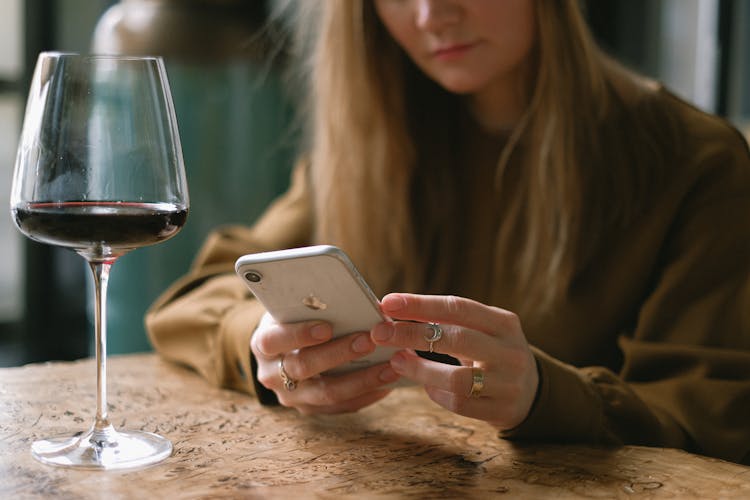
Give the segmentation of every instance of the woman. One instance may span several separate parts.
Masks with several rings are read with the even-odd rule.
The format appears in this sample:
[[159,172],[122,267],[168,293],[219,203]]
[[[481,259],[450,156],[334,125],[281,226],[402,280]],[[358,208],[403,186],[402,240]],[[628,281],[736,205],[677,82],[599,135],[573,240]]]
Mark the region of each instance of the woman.
[[[167,358],[189,364],[215,383],[257,393],[263,402],[277,402],[305,413],[353,412],[388,395],[388,386],[402,376],[423,385],[432,399],[449,410],[489,422],[506,438],[675,447],[737,461],[750,461],[750,197],[750,155],[742,136],[723,121],[696,110],[656,84],[618,66],[595,48],[574,0],[329,0],[319,3],[309,58],[309,152],[295,171],[292,186],[252,228],[222,227],[209,238],[190,274],[167,291],[148,314],[147,323],[155,348]],[[313,243],[336,244],[349,254],[382,299],[382,309],[393,321],[333,342],[327,324],[276,324],[232,273],[233,262],[241,254]],[[338,377],[319,374],[370,352],[378,345],[401,347],[390,362]],[[460,365],[441,363],[416,354],[429,348],[462,361]]]

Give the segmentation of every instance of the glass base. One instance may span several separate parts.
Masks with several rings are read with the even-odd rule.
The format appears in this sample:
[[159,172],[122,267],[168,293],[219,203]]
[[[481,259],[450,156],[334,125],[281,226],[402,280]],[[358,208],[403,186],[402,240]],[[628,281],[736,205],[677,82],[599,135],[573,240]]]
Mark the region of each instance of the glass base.
[[63,467],[82,469],[109,470],[126,469],[142,467],[158,463],[171,455],[173,449],[170,440],[155,434],[141,431],[116,431],[109,426],[103,429],[93,429],[79,436],[62,436],[36,441],[32,445],[32,454],[36,459],[45,464]]

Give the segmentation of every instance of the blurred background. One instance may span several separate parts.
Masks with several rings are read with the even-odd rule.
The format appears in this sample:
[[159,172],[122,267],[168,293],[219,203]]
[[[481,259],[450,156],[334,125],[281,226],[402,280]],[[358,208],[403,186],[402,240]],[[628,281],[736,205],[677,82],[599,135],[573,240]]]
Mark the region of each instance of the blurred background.
[[[38,53],[45,50],[163,55],[171,85],[183,146],[191,198],[191,210],[186,227],[171,241],[124,255],[113,267],[109,288],[108,331],[109,352],[113,354],[151,350],[143,326],[143,314],[159,293],[186,271],[200,243],[211,228],[224,223],[251,223],[274,197],[285,189],[299,139],[293,92],[286,82],[285,38],[266,23],[275,0],[0,0],[0,205],[7,213],[0,217],[0,366],[14,366],[32,362],[75,359],[91,355],[92,336],[89,271],[81,258],[71,252],[30,242],[15,229],[7,211],[13,166],[27,90]],[[603,47],[628,65],[657,78],[700,108],[724,116],[750,136],[750,0],[587,0],[585,4],[590,25]]]

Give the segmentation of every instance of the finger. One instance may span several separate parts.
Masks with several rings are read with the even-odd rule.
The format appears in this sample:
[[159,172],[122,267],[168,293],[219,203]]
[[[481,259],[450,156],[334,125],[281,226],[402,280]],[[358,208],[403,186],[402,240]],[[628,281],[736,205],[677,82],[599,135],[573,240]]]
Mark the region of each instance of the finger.
[[269,315],[265,315],[259,326],[251,339],[251,348],[256,357],[276,358],[282,353],[323,343],[331,339],[332,331],[330,324],[318,321],[312,322],[287,323],[281,324],[272,319]]
[[[283,354],[283,362],[285,371],[290,378],[299,381],[305,380],[364,356],[372,352],[376,347],[367,333],[359,333],[350,335],[332,340],[325,343],[291,351]],[[283,387],[278,369],[280,355],[272,359],[258,360],[257,378],[260,383],[269,389],[278,390]]]
[[347,373],[334,375],[325,375],[302,381],[294,392],[282,391],[278,393],[280,403],[286,406],[293,406],[299,408],[303,406],[316,407],[327,407],[344,408],[346,402],[353,401],[365,394],[370,393],[396,381],[400,378],[395,372],[388,362]]
[[485,305],[473,300],[455,296],[422,295],[399,293],[386,295],[381,302],[381,308],[386,315],[395,319],[449,323],[467,327],[494,335],[509,331],[520,331],[520,320],[514,313],[500,308]]
[[[440,326],[442,333],[440,339],[433,342],[433,351],[449,355],[461,360],[461,365],[471,367],[476,360],[484,368],[493,370],[504,381],[512,383],[520,377],[524,378],[537,373],[535,357],[524,342],[517,342],[514,338],[500,337],[493,337],[471,329],[442,324]],[[371,332],[371,337],[376,344],[383,346],[422,350],[429,350],[428,335],[432,335],[432,329],[423,323],[405,322],[385,322],[375,326]]]
[[498,339],[472,329],[445,324],[439,324],[439,338],[435,339],[436,335],[435,330],[427,324],[411,322],[389,322],[378,323],[371,331],[371,339],[378,345],[406,348],[428,351],[431,347],[433,351],[453,356],[461,359],[484,360],[489,356],[493,357],[498,348]]
[[[450,365],[425,359],[408,350],[396,352],[391,360],[391,365],[396,373],[411,380],[415,381],[426,387],[432,387],[444,391],[468,397],[472,387],[473,380],[472,367],[464,366]],[[481,396],[493,396],[489,392],[483,391]]]
[[518,404],[519,400],[518,395],[520,390],[517,384],[497,376],[491,377],[489,371],[482,369],[482,383],[476,394],[471,394],[474,387],[474,367],[448,365],[424,359],[409,351],[401,351],[393,356],[391,363],[395,371],[405,377],[421,383],[432,400],[447,409],[458,414],[487,421],[501,428],[512,428],[523,420],[528,411],[526,406]]
[[288,353],[284,356],[284,364],[289,375],[296,379],[303,380],[339,367],[344,366],[350,362],[363,357],[373,352],[376,346],[368,333],[357,333],[338,338],[320,345],[312,346]]
[[303,405],[296,408],[300,413],[307,415],[318,414],[333,414],[355,412],[380,400],[387,396],[391,390],[377,390],[360,396],[351,400],[331,405],[325,406]]
[[454,393],[433,387],[426,387],[425,389],[430,399],[441,406],[457,414],[485,421],[501,429],[510,429],[520,424],[526,416],[511,399],[498,397],[494,398],[483,397],[475,398]]

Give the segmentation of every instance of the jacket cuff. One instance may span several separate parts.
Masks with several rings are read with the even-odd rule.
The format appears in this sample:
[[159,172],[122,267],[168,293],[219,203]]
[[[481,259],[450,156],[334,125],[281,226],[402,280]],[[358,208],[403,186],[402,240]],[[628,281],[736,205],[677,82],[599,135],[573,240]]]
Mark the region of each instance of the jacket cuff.
[[257,394],[255,378],[255,367],[251,366],[250,353],[250,340],[265,310],[261,304],[255,300],[240,302],[227,312],[220,325],[220,335],[224,360],[225,372],[225,378],[224,385],[236,390]]
[[602,425],[603,415],[602,403],[596,392],[583,374],[575,367],[562,362],[533,347],[532,351],[536,359],[540,377],[537,398],[527,418],[515,428],[500,432],[500,437],[513,440],[540,440],[562,442],[589,442],[596,441]]
[[256,395],[260,403],[265,406],[278,406],[279,402],[276,393],[262,385],[257,378],[257,361],[250,350],[249,355],[251,370],[251,375]]

